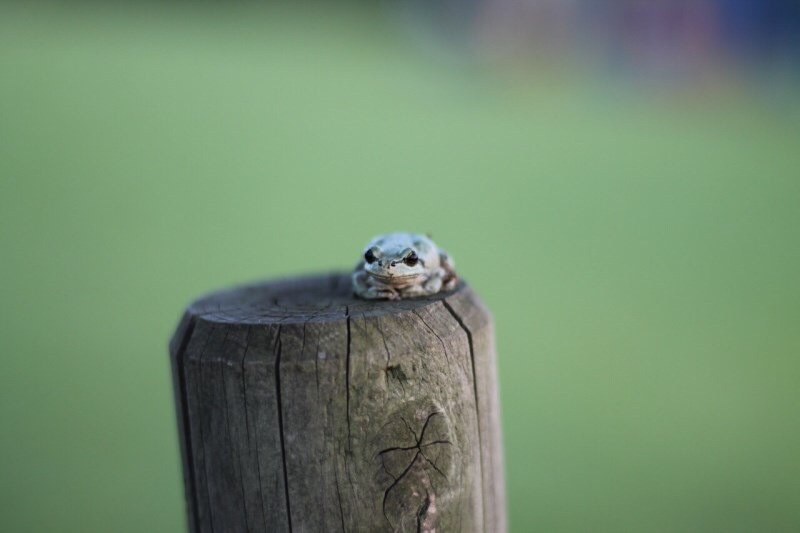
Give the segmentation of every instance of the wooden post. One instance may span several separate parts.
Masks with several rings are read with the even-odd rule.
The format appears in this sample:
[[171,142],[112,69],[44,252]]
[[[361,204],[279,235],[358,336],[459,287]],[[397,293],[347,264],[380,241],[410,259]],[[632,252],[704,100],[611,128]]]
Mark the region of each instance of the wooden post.
[[187,310],[170,344],[190,531],[347,532],[376,531],[503,532],[506,528],[493,326],[489,313],[471,289],[463,283],[453,291],[427,298],[397,301],[363,301],[352,296],[348,274],[334,274],[258,284],[216,293],[196,301]]

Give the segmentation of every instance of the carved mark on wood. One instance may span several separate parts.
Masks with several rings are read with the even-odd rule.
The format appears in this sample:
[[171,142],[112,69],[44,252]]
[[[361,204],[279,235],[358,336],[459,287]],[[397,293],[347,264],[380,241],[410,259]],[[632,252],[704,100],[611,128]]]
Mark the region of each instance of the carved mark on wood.
[[383,488],[381,511],[391,529],[408,529],[402,526],[415,522],[421,531],[436,527],[436,499],[444,497],[451,491],[451,472],[454,466],[453,456],[458,452],[448,419],[439,406],[426,404],[422,402],[413,402],[389,416],[374,444],[380,447],[374,456],[379,466],[377,474],[378,487]]

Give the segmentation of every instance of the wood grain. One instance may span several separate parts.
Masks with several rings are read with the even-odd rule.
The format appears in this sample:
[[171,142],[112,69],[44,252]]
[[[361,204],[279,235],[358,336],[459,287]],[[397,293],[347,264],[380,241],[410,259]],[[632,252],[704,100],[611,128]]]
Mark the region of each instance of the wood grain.
[[202,532],[457,531],[506,531],[495,351],[491,315],[464,282],[452,291],[426,298],[397,301],[366,301],[352,297],[348,273],[258,283],[209,295],[188,306],[170,345],[190,531]]

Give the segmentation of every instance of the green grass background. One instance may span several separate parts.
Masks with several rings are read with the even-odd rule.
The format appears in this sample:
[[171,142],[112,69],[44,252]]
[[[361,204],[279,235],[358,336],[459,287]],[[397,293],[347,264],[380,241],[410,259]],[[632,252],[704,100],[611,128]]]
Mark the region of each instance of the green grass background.
[[197,7],[106,7],[89,4],[34,6],[4,4],[0,9],[0,525],[3,531],[171,532],[184,527],[179,461],[166,345],[185,303],[211,289],[264,277],[348,268],[372,234],[398,229],[428,231],[455,256],[460,270],[493,310],[497,326],[511,531],[800,531],[800,96],[747,93],[725,85],[658,98],[581,72],[493,71],[433,53],[373,11]]

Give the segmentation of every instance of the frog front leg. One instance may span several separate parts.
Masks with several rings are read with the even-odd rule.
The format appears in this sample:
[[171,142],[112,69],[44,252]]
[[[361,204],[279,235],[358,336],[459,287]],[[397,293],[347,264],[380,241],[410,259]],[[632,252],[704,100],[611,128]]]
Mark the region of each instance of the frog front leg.
[[357,269],[353,273],[352,278],[354,291],[357,296],[366,299],[387,299],[391,300],[398,299],[399,295],[395,289],[379,282],[362,270]]
[[442,289],[445,272],[442,268],[437,268],[425,282],[421,284],[411,286],[401,290],[402,297],[414,297],[429,296],[437,293]]

